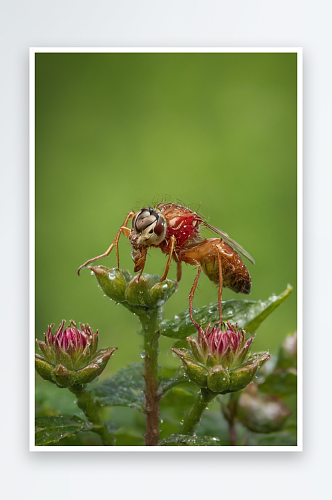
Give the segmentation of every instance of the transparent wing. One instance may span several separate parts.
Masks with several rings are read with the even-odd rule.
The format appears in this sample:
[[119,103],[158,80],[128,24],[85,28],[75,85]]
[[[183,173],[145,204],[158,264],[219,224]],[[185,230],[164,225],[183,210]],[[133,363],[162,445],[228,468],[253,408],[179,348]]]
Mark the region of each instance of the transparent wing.
[[228,234],[204,221],[202,221],[203,224],[211,230],[217,234],[225,241],[232,246],[236,250],[244,256],[253,264],[255,264],[255,261],[251,255],[240,245],[232,239],[230,238]]

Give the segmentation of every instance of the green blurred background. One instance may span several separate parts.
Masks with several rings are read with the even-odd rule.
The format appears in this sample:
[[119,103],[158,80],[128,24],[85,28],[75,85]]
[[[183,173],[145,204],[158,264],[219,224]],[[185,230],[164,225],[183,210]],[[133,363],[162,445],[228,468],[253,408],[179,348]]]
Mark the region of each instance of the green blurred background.
[[[153,205],[164,199],[175,202],[180,200],[199,212],[241,244],[256,260],[256,266],[244,259],[252,278],[251,300],[267,299],[272,293],[280,294],[289,283],[295,288],[289,299],[260,326],[254,345],[255,350],[270,349],[273,354],[285,336],[296,330],[296,185],[297,55],[290,53],[230,53],[211,54],[196,53],[142,54],[37,53],[36,58],[36,336],[41,339],[49,323],[59,324],[62,319],[87,322],[100,332],[99,347],[119,346],[102,377],[103,378],[129,363],[141,360],[142,345],[137,318],[105,297],[88,269],[83,269],[80,278],[75,274],[79,265],[107,249],[129,210],[139,210],[142,206]],[[178,291],[165,305],[165,317],[169,318],[188,307],[188,295],[196,273],[195,268],[185,265]],[[197,307],[217,301],[217,287],[202,274],[193,304]],[[156,249],[150,250],[145,272],[163,274],[167,258]],[[120,241],[120,267],[133,271],[130,242],[124,236]],[[169,349],[174,341],[161,338],[161,365],[179,366]],[[222,299],[249,299],[225,288]],[[115,253],[98,263],[111,267],[117,266]],[[176,267],[173,263],[169,277],[175,277]],[[206,237],[214,237],[207,230]]]

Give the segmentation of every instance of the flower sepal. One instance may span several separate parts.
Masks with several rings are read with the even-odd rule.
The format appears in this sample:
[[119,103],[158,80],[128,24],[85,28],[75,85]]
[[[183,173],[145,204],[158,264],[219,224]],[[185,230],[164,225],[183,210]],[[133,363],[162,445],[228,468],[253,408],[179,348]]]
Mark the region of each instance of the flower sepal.
[[238,391],[245,388],[249,384],[251,383],[256,374],[259,369],[270,357],[269,351],[263,353],[257,354],[247,359],[248,360],[237,368],[231,370],[230,375],[229,392],[233,392]]
[[230,380],[230,375],[228,369],[218,365],[209,370],[207,380],[208,384],[208,388],[212,391],[221,394],[229,392]]
[[207,388],[207,380],[208,370],[203,366],[196,362],[196,360],[190,355],[188,350],[183,348],[179,349],[174,348],[170,349],[177,355],[179,356],[183,363],[184,368],[189,380],[193,382],[197,385],[202,388]]

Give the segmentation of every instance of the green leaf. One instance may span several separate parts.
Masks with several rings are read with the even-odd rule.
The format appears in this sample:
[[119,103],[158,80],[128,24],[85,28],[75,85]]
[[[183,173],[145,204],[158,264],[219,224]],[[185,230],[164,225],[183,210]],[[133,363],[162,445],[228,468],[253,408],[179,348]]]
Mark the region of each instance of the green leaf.
[[55,443],[64,438],[78,433],[82,431],[88,431],[93,429],[94,425],[76,416],[51,416],[47,417],[42,417],[36,418],[35,425],[35,442],[36,446],[46,445],[50,443]]
[[[223,321],[229,321],[234,324],[237,323],[239,329],[244,329],[249,333],[254,333],[262,322],[278,307],[285,301],[292,291],[292,287],[288,286],[286,290],[278,296],[273,295],[265,301],[231,300],[222,302]],[[161,334],[167,337],[178,339],[183,339],[192,333],[196,333],[196,329],[190,318],[189,309],[170,320],[166,320],[161,323]],[[193,311],[193,316],[197,323],[206,326],[209,322],[214,323],[219,321],[219,317],[218,302]]]
[[160,443],[161,446],[220,446],[220,439],[216,437],[210,437],[204,436],[206,437],[191,436],[179,434],[172,434],[172,435],[162,440]]
[[159,380],[159,386],[158,393],[162,396],[168,391],[173,388],[183,383],[187,383],[188,381],[188,377],[187,375],[183,373],[184,374],[180,375],[176,378],[171,378],[169,379],[165,377],[160,377]]
[[265,379],[263,383],[259,384],[259,389],[261,392],[281,397],[296,393],[297,389],[297,374],[295,369],[291,369],[284,371],[280,369],[276,369],[275,371],[268,375]]
[[251,433],[248,445],[251,446],[296,446],[297,442],[296,433],[294,432],[289,432],[285,431],[283,432],[278,432],[268,435],[260,435],[256,438]]
[[144,380],[142,374],[144,372],[144,365],[139,363],[135,363],[120,370],[112,377],[106,381],[88,386],[87,389],[96,398],[96,402],[103,406],[126,406],[140,411],[144,411],[144,402],[145,398],[144,393]]

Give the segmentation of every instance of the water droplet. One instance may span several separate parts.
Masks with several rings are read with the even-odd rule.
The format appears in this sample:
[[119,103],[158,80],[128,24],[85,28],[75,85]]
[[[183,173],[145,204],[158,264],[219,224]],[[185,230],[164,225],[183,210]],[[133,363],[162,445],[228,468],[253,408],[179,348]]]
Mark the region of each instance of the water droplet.
[[140,356],[143,360],[144,359],[146,355],[144,351],[143,353],[140,354]]
[[234,309],[232,308],[228,308],[226,311],[227,316],[230,317],[234,316]]
[[111,269],[108,274],[108,278],[111,280],[114,280],[116,277],[115,270],[113,269]]

